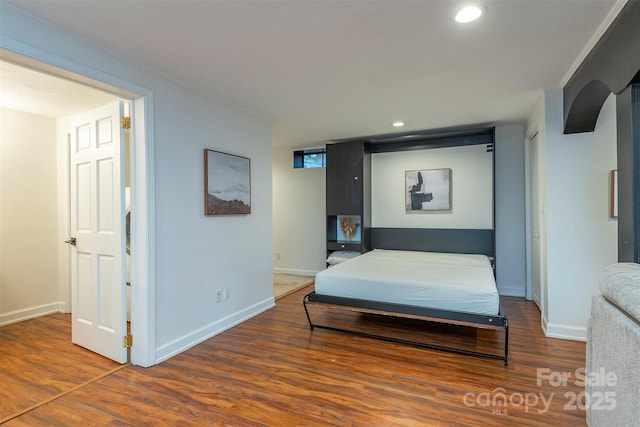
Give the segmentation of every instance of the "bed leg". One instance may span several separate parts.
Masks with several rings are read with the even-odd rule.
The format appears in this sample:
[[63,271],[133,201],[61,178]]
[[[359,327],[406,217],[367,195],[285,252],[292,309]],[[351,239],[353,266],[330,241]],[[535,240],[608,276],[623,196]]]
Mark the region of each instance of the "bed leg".
[[307,306],[306,302],[307,304],[308,295],[306,295],[303,299],[303,305],[307,319],[309,324],[310,330],[314,330],[314,325],[313,325],[308,312]]
[[504,365],[508,367],[508,348],[509,328],[508,321],[509,320],[505,319],[505,346],[504,361]]

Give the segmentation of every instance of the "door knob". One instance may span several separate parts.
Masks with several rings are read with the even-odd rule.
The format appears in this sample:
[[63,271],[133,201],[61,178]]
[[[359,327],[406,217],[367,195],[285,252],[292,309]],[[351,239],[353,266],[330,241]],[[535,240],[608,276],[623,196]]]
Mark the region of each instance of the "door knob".
[[75,237],[71,237],[70,239],[65,241],[65,243],[67,243],[71,245],[76,246],[76,239]]

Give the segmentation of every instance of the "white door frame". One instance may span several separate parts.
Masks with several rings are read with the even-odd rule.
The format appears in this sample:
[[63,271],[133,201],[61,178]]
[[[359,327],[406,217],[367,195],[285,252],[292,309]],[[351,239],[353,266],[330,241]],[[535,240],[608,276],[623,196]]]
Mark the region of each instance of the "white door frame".
[[[150,367],[156,363],[155,346],[155,239],[153,120],[153,91],[70,60],[16,41],[8,37],[0,37],[0,54],[3,59],[25,67],[87,85],[113,94],[123,99],[132,101],[132,124],[130,145],[131,169],[132,235],[131,272],[133,285],[131,291],[132,319],[132,334],[134,338],[134,344],[131,350],[131,364]],[[64,221],[60,221],[60,226],[64,228]],[[66,233],[68,237],[68,220]]]
[[[525,186],[525,262],[526,266],[525,277],[525,298],[530,301],[533,299],[532,259],[532,246],[531,233],[532,227],[531,210],[532,206],[531,199],[531,169],[530,165],[531,153],[531,148],[530,143],[532,138],[527,137],[525,140],[524,151]],[[535,133],[537,135],[537,129]]]
[[[544,212],[544,201],[540,200],[533,200],[532,185],[532,175],[533,171],[531,165],[534,149],[539,150],[540,138],[537,128],[531,136],[526,138],[525,151],[525,180],[526,208],[525,212],[526,216],[526,263],[527,267],[526,276],[526,298],[535,302],[541,312],[544,320],[545,304],[545,297],[546,289],[544,285],[545,281],[545,260],[543,251],[545,235],[543,231],[544,227],[542,224]],[[542,213],[539,214],[541,224],[539,224],[539,252],[538,257],[540,261],[538,274],[540,282],[539,295],[535,295],[533,275],[534,269],[534,246],[532,234],[533,232],[533,209],[541,209],[542,205]],[[538,192],[542,191],[540,183],[538,181]],[[537,137],[536,147],[532,146],[533,142]],[[540,156],[538,151],[538,161],[540,162]],[[540,164],[536,165],[540,170]],[[541,171],[538,170],[538,177]],[[541,197],[539,192],[537,197]]]

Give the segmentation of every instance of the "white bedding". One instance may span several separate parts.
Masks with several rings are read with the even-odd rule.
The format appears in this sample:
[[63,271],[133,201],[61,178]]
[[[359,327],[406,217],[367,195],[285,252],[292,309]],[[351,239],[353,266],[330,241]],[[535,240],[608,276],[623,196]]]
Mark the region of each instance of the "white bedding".
[[331,267],[318,273],[315,280],[315,290],[318,294],[360,299],[491,315],[497,315],[499,311],[499,297],[491,265],[489,259],[483,255],[451,254],[426,252],[385,250],[376,249]]

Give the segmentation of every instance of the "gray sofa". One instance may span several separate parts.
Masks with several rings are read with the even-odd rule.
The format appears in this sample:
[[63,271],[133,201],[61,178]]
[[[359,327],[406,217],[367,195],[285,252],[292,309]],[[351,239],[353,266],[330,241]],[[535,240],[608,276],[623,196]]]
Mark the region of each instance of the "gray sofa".
[[593,296],[590,320],[588,325],[586,353],[586,391],[587,423],[590,427],[611,426],[640,426],[640,264],[620,263],[605,268],[600,279],[600,290],[602,295]]

